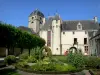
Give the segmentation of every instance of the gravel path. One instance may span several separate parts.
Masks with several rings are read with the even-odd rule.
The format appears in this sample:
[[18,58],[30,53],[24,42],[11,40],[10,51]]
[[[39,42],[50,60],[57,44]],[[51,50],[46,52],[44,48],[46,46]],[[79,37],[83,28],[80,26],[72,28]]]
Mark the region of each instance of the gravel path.
[[[19,74],[23,75],[91,75],[88,70],[84,70],[81,72],[76,73],[72,74],[40,74],[30,73],[18,70],[16,70]],[[12,66],[10,66],[6,67],[0,68],[0,70],[11,69],[16,69]],[[83,74],[83,73],[84,73],[85,74]]]
[[81,72],[70,74],[38,74],[25,72],[18,70],[17,71],[18,73],[22,75],[91,75],[88,70],[84,70]]
[[22,75],[71,75],[69,74],[39,74],[29,73],[21,71],[18,70],[18,73]]

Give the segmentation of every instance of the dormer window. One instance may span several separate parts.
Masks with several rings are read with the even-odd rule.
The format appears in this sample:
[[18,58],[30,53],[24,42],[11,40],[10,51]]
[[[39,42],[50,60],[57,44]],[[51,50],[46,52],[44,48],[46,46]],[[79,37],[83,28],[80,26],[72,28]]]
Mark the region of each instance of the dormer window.
[[78,25],[78,29],[81,29],[81,25]]
[[82,24],[79,22],[77,25],[77,30],[82,30]]

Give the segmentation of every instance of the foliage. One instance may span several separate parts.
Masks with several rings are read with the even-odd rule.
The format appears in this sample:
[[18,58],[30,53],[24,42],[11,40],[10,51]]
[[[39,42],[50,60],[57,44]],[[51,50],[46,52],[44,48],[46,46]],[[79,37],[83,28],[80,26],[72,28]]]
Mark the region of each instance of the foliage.
[[82,54],[74,53],[69,53],[67,57],[67,61],[70,65],[71,64],[76,67],[84,67],[85,63],[85,58]]
[[51,62],[49,57],[45,57],[42,61],[41,64],[49,64]]
[[31,50],[31,54],[29,54],[38,60],[40,60],[44,58],[43,52],[42,54],[43,49],[39,47],[37,47]]
[[54,65],[52,64],[37,64],[35,65],[34,65],[31,67],[33,71],[54,71]]
[[2,47],[7,47],[9,49],[11,47],[18,47],[22,49],[24,48],[28,48],[29,49],[29,53],[30,55],[30,50],[35,47],[40,46],[38,47],[43,47],[45,44],[45,40],[36,35],[30,34],[27,32],[23,32],[17,28],[9,24],[4,23],[0,22],[0,42],[1,40],[0,45]]
[[96,69],[100,68],[100,58],[99,58],[92,56],[88,56],[90,57],[86,57],[86,62],[85,63],[86,67],[93,68],[98,68]]
[[16,57],[14,55],[10,55],[6,57],[5,56],[4,62],[9,65],[13,64],[11,63],[16,63]]
[[0,75],[21,75],[14,69],[12,69],[8,68],[10,69],[4,69],[0,70]]
[[27,62],[34,63],[32,62],[37,62],[37,60],[40,60],[44,58],[44,56],[42,52],[43,50],[43,48],[37,47],[33,49],[32,49],[30,53],[30,57],[29,55],[26,51],[26,53],[22,53],[20,56],[20,59],[23,60],[27,60]]
[[21,61],[23,62],[18,62],[16,65],[16,67],[27,68],[29,67],[26,61]]
[[83,56],[82,54],[74,53],[70,53],[69,55],[68,53],[67,59],[67,63],[74,65],[75,67],[82,68],[100,68],[100,58],[93,56]]
[[70,72],[74,72],[78,70],[73,66],[71,65],[62,65],[55,63],[57,64],[53,63],[48,63],[50,64],[38,64],[34,65],[31,67],[33,71],[53,71],[64,72],[62,71]]
[[73,72],[77,70],[74,66],[67,64],[65,65],[55,64],[55,67],[56,71],[64,71]]
[[28,55],[29,56],[27,52],[23,53],[19,56],[20,59],[24,59],[24,60],[28,59]]
[[37,62],[36,58],[33,56],[28,56],[27,62],[32,63],[33,63]]

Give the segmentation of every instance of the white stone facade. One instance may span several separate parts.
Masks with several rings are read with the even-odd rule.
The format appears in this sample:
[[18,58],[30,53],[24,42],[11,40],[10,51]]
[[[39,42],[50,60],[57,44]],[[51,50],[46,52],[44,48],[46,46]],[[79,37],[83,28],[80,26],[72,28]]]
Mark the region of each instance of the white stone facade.
[[[62,27],[62,21],[58,15],[55,19],[52,19],[51,23],[52,21],[52,23],[48,25],[49,27],[50,25],[51,29],[50,28],[46,29],[41,29],[42,27],[47,25],[45,18],[40,16],[35,15],[33,15],[37,17],[34,18],[34,20],[31,18],[34,16],[31,16],[29,18],[29,28],[32,28],[35,32],[39,32],[40,37],[44,38],[46,42],[46,46],[48,46],[48,31],[50,31],[50,39],[49,41],[50,45],[49,47],[51,48],[53,56],[54,55],[64,55],[64,54],[67,50],[68,52],[70,48],[74,46],[75,47],[79,50],[81,50],[84,55],[89,55],[90,53],[90,48],[89,39],[89,35],[88,33],[94,30],[98,30],[95,28],[96,29],[92,29],[92,26],[90,30],[88,26],[86,29],[85,25],[82,25],[81,22],[83,21],[78,21],[76,26],[75,27],[75,28],[69,30],[65,29],[67,30],[62,30],[61,25]],[[74,44],[75,40],[77,40],[77,44]],[[97,20],[97,17],[96,19],[95,17],[96,21],[93,22],[93,23],[95,22],[96,24]],[[33,21],[35,23],[32,24],[31,22]],[[84,43],[84,39],[85,41],[87,43]],[[41,26],[40,23],[40,22],[42,22]],[[41,17],[42,19],[39,18]],[[59,17],[58,19],[57,17],[58,17]],[[85,22],[87,22],[86,20]],[[92,22],[92,19],[91,21]]]

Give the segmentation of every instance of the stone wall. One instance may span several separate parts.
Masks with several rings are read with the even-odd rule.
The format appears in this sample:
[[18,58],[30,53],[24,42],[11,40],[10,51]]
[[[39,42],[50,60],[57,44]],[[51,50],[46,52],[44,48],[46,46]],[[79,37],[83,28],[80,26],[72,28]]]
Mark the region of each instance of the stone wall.
[[[21,49],[19,48],[14,48],[14,53],[12,49],[9,50],[9,55],[14,55],[16,56],[20,55],[21,51]],[[6,55],[6,48],[4,47],[0,47],[0,57],[5,57]],[[28,49],[23,49],[23,52],[28,52]]]
[[0,47],[0,57],[5,57],[6,55],[6,48]]

